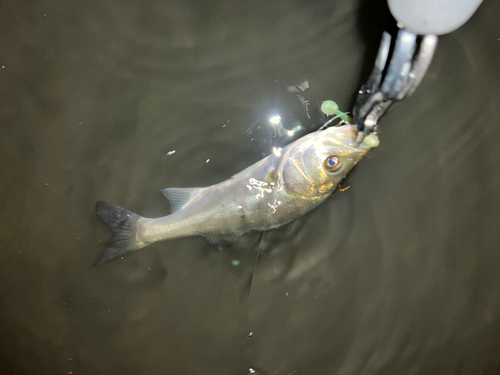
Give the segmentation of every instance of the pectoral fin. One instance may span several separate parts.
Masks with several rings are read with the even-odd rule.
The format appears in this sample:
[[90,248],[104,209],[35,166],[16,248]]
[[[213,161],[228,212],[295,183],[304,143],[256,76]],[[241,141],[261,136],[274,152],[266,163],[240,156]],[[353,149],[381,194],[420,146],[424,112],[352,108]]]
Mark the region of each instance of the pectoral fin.
[[167,188],[162,190],[162,192],[169,201],[170,205],[170,209],[172,213],[173,213],[181,209],[186,205],[197,195],[201,188]]
[[265,178],[264,181],[268,183],[277,183],[278,181],[278,177],[279,177],[277,172],[276,169],[272,168],[268,173]]

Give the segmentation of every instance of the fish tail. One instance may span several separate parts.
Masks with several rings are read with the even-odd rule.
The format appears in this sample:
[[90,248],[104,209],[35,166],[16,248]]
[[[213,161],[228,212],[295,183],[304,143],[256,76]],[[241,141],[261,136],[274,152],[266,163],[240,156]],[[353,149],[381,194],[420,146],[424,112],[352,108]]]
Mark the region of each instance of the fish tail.
[[147,245],[136,240],[136,224],[142,217],[132,212],[107,202],[103,201],[96,201],[96,211],[101,220],[112,230],[113,236],[106,246],[98,260],[96,261],[95,265],[100,265],[113,259],[139,249]]

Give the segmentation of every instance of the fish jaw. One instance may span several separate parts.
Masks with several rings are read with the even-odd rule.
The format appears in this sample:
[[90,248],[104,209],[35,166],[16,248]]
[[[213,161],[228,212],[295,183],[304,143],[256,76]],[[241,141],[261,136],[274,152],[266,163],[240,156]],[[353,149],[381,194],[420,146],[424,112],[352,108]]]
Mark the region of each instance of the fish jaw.
[[325,134],[320,134],[323,132],[316,132],[319,139],[324,139],[326,144],[343,147],[353,153],[360,152],[358,153],[366,154],[370,149],[379,146],[379,141],[377,135],[372,133],[368,139],[364,140],[361,144],[357,145],[356,142],[357,131],[354,125],[345,125],[338,127],[332,127],[324,130]]

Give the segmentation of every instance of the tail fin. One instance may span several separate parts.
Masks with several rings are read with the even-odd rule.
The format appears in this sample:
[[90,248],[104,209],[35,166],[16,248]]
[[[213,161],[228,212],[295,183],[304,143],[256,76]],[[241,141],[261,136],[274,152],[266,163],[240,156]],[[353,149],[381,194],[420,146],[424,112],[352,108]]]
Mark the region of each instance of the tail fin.
[[104,201],[96,201],[96,211],[101,220],[113,231],[113,236],[106,246],[100,257],[94,265],[99,265],[118,257],[139,249],[145,246],[145,244],[136,242],[135,237],[135,225],[142,217],[125,209]]

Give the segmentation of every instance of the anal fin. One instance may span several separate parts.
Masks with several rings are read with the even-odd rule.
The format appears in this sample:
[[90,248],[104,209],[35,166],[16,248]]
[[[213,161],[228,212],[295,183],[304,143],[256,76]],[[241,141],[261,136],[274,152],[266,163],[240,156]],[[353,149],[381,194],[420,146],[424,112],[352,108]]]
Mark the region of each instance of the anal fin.
[[207,241],[210,245],[215,246],[219,248],[230,248],[233,244],[237,237],[238,236],[226,236],[222,237],[207,237]]

